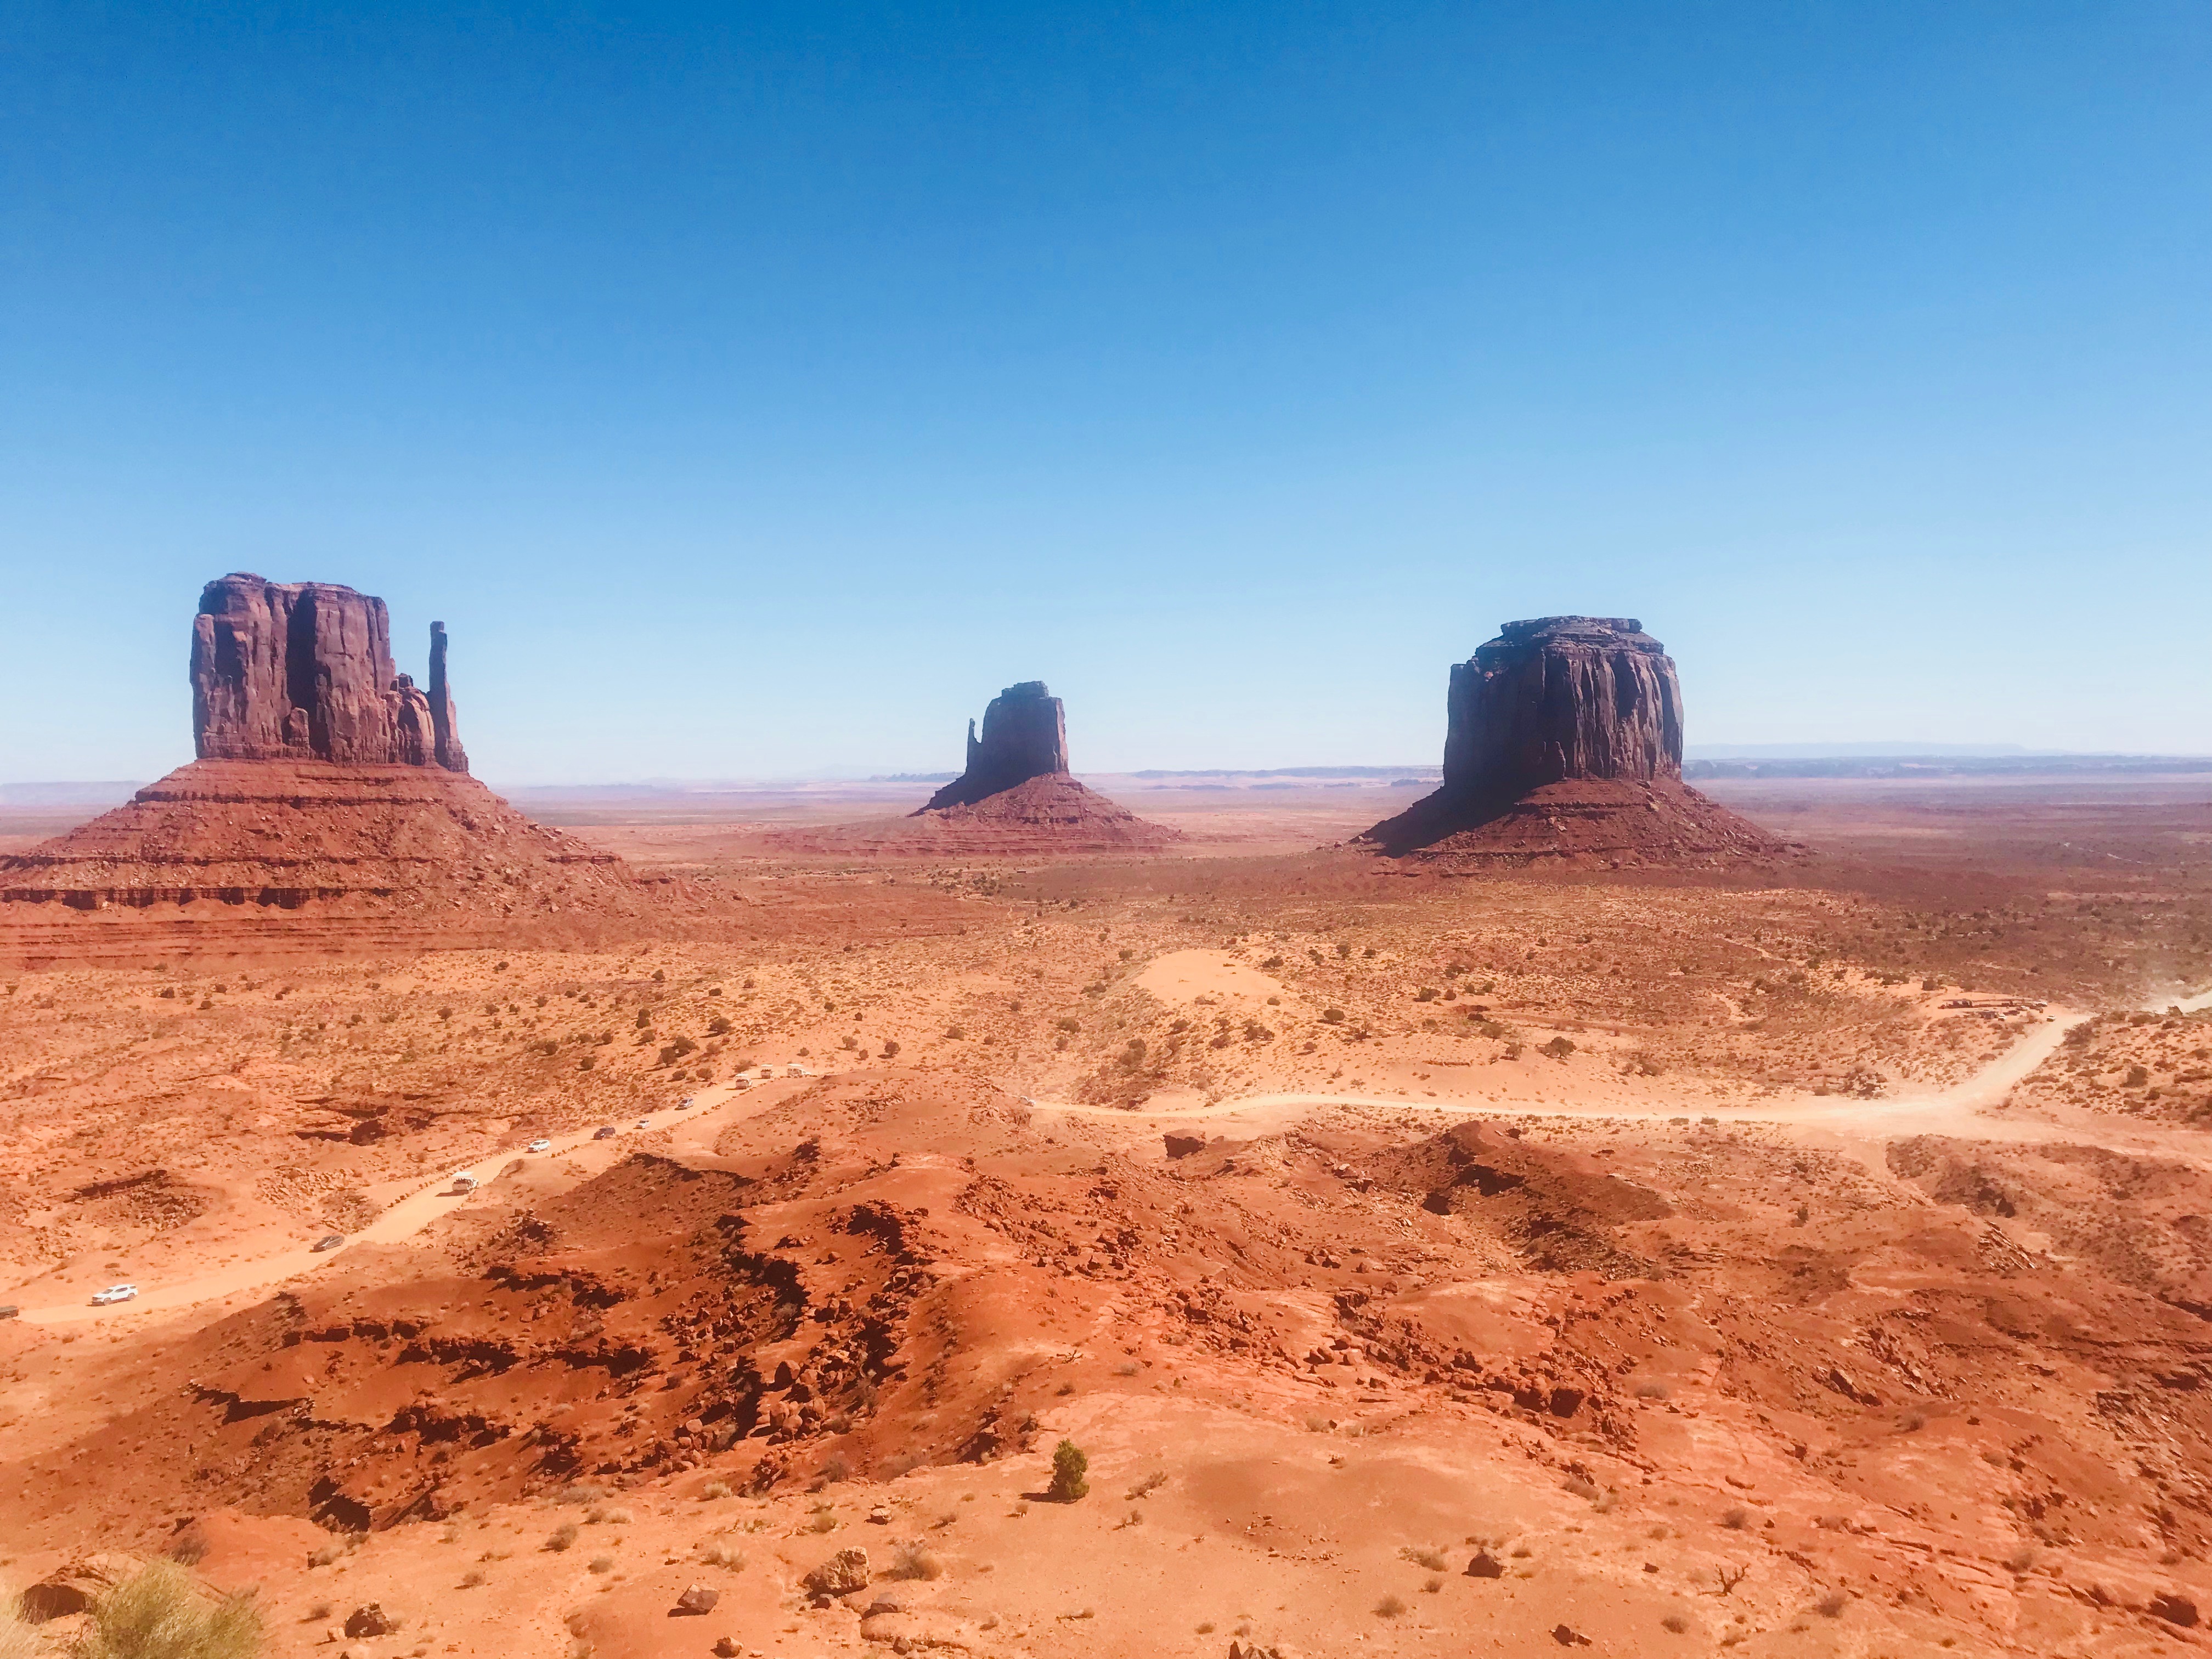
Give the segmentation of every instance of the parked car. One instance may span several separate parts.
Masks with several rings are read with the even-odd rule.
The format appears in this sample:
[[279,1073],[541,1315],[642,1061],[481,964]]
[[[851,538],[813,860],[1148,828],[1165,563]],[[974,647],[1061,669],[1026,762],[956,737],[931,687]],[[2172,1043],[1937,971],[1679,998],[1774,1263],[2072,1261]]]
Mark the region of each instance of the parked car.
[[534,1139],[528,1143],[526,1152],[534,1154],[541,1154],[550,1152],[551,1148],[551,1142],[549,1139],[540,1138]]
[[594,1132],[593,1140],[600,1140],[614,1138],[618,1133],[615,1126],[602,1126]]
[[316,1252],[325,1252],[339,1248],[347,1242],[343,1236],[333,1234],[321,1238],[312,1246],[312,1249]]
[[677,1110],[689,1109],[695,1104],[695,1097],[688,1097],[682,1099],[678,1104]]
[[475,1176],[465,1172],[455,1173],[452,1180],[451,1191],[457,1193],[469,1193],[476,1190],[479,1183]]
[[103,1289],[94,1293],[91,1299],[92,1304],[100,1306],[111,1305],[134,1299],[139,1293],[135,1283],[121,1283]]
[[650,1127],[650,1119],[641,1118],[635,1127],[640,1129],[646,1129]]

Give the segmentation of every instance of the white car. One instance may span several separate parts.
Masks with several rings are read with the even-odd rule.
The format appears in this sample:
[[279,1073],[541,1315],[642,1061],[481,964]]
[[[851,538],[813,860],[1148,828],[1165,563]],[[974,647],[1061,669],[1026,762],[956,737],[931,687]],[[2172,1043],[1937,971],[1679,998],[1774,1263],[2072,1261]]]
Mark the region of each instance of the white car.
[[479,1184],[476,1177],[465,1172],[459,1172],[453,1176],[450,1190],[455,1193],[465,1194],[475,1191]]
[[139,1292],[136,1285],[131,1283],[121,1283],[106,1287],[94,1293],[91,1299],[92,1305],[101,1306],[116,1304],[136,1298]]
[[540,1138],[529,1142],[526,1150],[532,1154],[542,1154],[550,1151],[552,1143],[549,1139]]
[[678,1103],[677,1109],[680,1110],[688,1109],[692,1107],[695,1103],[695,1097],[685,1097]]
[[641,1118],[635,1127],[640,1129],[648,1129],[651,1126],[649,1119]]

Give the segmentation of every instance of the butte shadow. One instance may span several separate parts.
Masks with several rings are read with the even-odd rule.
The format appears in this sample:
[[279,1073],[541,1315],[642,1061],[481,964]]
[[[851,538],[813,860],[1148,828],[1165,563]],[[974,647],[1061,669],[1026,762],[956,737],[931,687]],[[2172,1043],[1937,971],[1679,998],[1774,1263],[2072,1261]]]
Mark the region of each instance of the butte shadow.
[[235,573],[207,584],[194,620],[191,665],[196,759],[137,793],[130,803],[21,854],[0,859],[0,954],[27,960],[132,957],[175,946],[265,949],[474,943],[527,921],[565,939],[599,917],[653,908],[619,859],[529,820],[469,774],[447,678],[445,629],[433,623],[428,690],[394,669],[385,602],[337,584],[277,584]]
[[1565,616],[1509,623],[1468,661],[1451,666],[1442,787],[1401,813],[1372,827],[1354,842],[1394,858],[1474,865],[1556,859],[1592,866],[1705,865],[1778,859],[1794,848],[1682,783],[1683,707],[1674,663],[1636,619]]

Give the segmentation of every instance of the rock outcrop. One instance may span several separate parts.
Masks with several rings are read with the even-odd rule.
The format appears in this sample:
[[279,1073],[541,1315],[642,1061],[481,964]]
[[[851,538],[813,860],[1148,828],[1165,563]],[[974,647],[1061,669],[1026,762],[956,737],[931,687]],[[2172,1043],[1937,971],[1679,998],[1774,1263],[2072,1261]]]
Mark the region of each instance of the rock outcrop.
[[1568,616],[1509,623],[1469,660],[1451,667],[1442,786],[1405,812],[1371,828],[1359,841],[1391,855],[1516,860],[1556,856],[1601,864],[1693,861],[1778,855],[1786,845],[1681,783],[1683,703],[1674,662],[1635,618]]
[[472,777],[455,727],[443,624],[432,623],[428,690],[393,670],[384,601],[336,584],[278,584],[235,573],[208,585],[194,618],[191,659],[196,760],[137,793],[128,804],[0,862],[0,961],[127,960],[185,951],[314,951],[518,939],[577,939],[596,937],[661,909],[617,857],[529,820]]
[[761,838],[763,853],[840,856],[1038,857],[1080,853],[1140,851],[1163,848],[1184,839],[1180,831],[1141,819],[1070,775],[1064,707],[1042,681],[1007,686],[988,707],[980,732],[969,722],[966,770],[915,812],[902,818],[864,821],[823,829],[777,832]]
[[923,811],[969,805],[1036,778],[1066,775],[1069,769],[1063,702],[1052,696],[1042,681],[1009,685],[988,705],[979,737],[975,721],[969,721],[965,769],[961,777],[938,791]]
[[387,610],[381,599],[334,583],[277,584],[248,573],[234,573],[206,585],[195,617],[191,664],[196,754],[203,760],[320,761],[345,764],[438,766],[456,773],[467,771],[447,679],[444,624],[433,623],[428,692],[393,667]]

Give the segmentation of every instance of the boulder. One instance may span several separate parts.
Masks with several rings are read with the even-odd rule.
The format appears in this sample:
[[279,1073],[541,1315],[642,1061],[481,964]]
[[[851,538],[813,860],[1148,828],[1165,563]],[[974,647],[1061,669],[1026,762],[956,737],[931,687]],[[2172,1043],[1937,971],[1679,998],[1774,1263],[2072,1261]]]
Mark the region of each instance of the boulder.
[[1466,1570],[1466,1576],[1480,1578],[1496,1579],[1503,1577],[1503,1564],[1486,1549],[1480,1549],[1474,1557]]
[[119,1553],[102,1553],[80,1556],[24,1590],[18,1600],[21,1615],[27,1623],[38,1624],[88,1611],[100,1596],[137,1573],[143,1564],[135,1557]]
[[381,599],[334,583],[275,584],[250,573],[234,573],[206,584],[195,619],[190,669],[196,750],[202,760],[317,760],[344,764],[437,766],[453,772],[467,771],[447,679],[444,624],[432,624],[430,690],[427,693],[393,666],[387,609]]
[[866,1588],[870,1576],[869,1559],[865,1549],[848,1547],[806,1574],[802,1581],[802,1587],[811,1597],[825,1600],[844,1595]]
[[373,1601],[356,1607],[346,1619],[343,1627],[345,1636],[351,1640],[386,1635],[398,1629],[399,1621],[382,1608],[380,1603]]
[[675,1614],[685,1616],[698,1616],[711,1613],[719,1602],[720,1591],[703,1583],[695,1583],[687,1586],[677,1600],[672,1611]]

